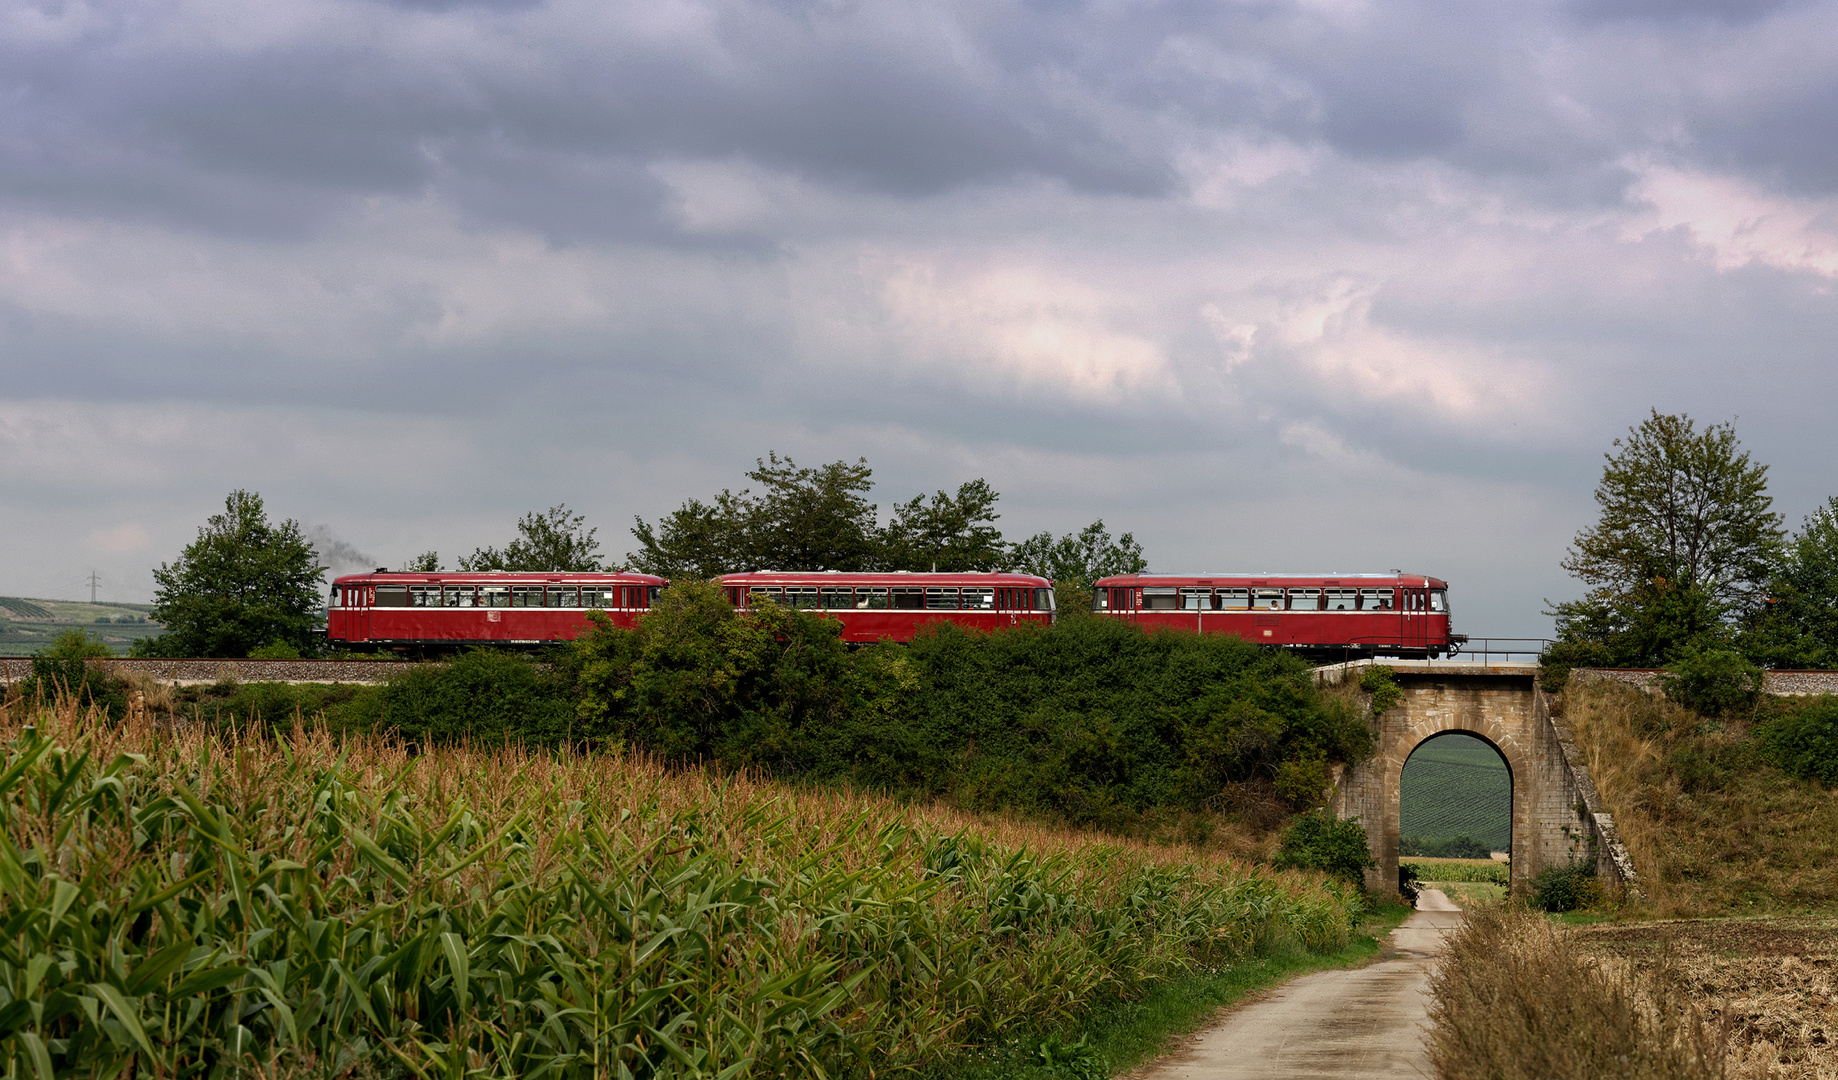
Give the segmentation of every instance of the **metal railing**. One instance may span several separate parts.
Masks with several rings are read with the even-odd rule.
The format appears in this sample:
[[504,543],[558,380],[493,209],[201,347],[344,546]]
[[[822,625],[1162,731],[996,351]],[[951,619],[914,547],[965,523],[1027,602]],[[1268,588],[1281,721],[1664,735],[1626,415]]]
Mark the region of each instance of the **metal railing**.
[[1459,652],[1450,658],[1458,661],[1465,660],[1481,663],[1519,661],[1536,661],[1551,643],[1553,639],[1539,638],[1496,637],[1486,638],[1471,637],[1461,647]]

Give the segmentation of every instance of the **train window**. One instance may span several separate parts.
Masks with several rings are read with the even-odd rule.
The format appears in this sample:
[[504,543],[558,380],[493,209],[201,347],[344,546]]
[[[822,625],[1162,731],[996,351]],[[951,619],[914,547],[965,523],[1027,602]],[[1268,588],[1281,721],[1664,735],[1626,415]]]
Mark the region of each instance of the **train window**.
[[469,585],[460,586],[448,585],[442,589],[442,607],[473,607],[475,603],[475,586]]
[[647,586],[645,589],[645,602],[642,606],[648,608],[655,605],[661,592],[662,586]]
[[886,610],[890,607],[889,590],[884,588],[859,588],[855,590],[856,601],[855,608],[863,610]]
[[783,604],[783,593],[780,588],[774,587],[753,586],[749,590],[749,600],[750,606],[756,606],[759,602],[768,601],[779,604]]
[[1110,605],[1110,590],[1106,588],[1097,588],[1093,590],[1092,608],[1093,612],[1109,610]]
[[962,592],[961,608],[965,610],[993,610],[994,606],[993,590],[988,588],[964,588]]
[[440,587],[435,585],[408,586],[408,606],[419,607],[441,607]]
[[340,591],[337,586],[333,586],[330,591],[327,608],[336,608],[340,606]]
[[1181,600],[1180,607],[1184,610],[1207,610],[1212,608],[1212,590],[1207,588],[1181,588]]
[[541,607],[543,591],[541,586],[531,585],[512,586],[512,607]]
[[1257,588],[1252,590],[1252,607],[1257,610],[1281,610],[1284,605],[1284,590],[1279,588]]
[[846,587],[822,587],[820,592],[822,607],[827,610],[853,609],[854,605],[853,589]]
[[813,609],[819,607],[819,594],[817,586],[786,586],[785,593],[787,606],[796,608]]
[[[1054,611],[1056,607],[1056,599],[1052,588],[1037,588],[1033,591],[1032,606],[1033,610],[1049,612]],[[1100,594],[1106,590],[1097,590]]]
[[1447,603],[1446,590],[1434,590],[1429,593],[1430,611],[1438,613],[1447,613],[1449,609]]
[[1178,603],[1177,590],[1172,587],[1152,587],[1143,589],[1143,609],[1148,610],[1175,610]]
[[1325,610],[1336,611],[1351,611],[1357,609],[1358,589],[1330,588],[1325,590]]
[[377,585],[375,589],[375,594],[373,606],[382,607],[406,607],[411,606],[408,587],[400,585]]
[[925,605],[927,610],[956,610],[959,605],[959,598],[958,589],[954,588],[934,587],[926,587],[925,592]]
[[479,597],[478,602],[480,607],[506,607],[510,606],[509,586],[495,586],[487,585],[479,587]]
[[582,588],[582,606],[601,610],[620,607],[621,589],[615,585],[597,586],[589,585]]
[[1250,604],[1249,590],[1245,588],[1221,588],[1216,591],[1216,602],[1219,610],[1246,610]]
[[552,584],[546,587],[546,607],[555,608],[573,608],[578,606],[578,587],[571,585],[558,585]]
[[1289,610],[1320,610],[1320,604],[1321,590],[1315,588],[1289,589]]
[[925,604],[924,590],[919,587],[893,587],[891,591],[891,605],[893,609],[902,610],[919,610],[924,608]]
[[1393,601],[1393,591],[1389,589],[1361,589],[1361,610],[1391,610]]

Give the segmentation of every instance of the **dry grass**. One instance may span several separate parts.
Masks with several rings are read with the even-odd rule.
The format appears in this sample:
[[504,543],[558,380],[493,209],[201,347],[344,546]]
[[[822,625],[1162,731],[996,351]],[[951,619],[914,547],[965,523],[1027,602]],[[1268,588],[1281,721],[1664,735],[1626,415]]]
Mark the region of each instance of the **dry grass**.
[[1443,962],[1432,980],[1430,1056],[1442,1080],[1704,1080],[1725,1075],[1721,1031],[1704,1023],[1699,1010],[1675,990],[1673,973],[1661,967],[1637,968],[1624,960],[1589,955],[1577,947],[1573,933],[1518,905],[1476,908],[1450,942]]
[[1607,808],[1612,812],[1657,914],[1686,916],[1719,913],[1802,913],[1838,908],[1838,795],[1815,783],[1794,779],[1758,760],[1744,721],[1711,724],[1659,696],[1614,683],[1573,683],[1563,692],[1562,709]]
[[1576,930],[1576,946],[1589,954],[1619,959],[1639,973],[1663,966],[1676,974],[1681,990],[1728,1032],[1728,1075],[1739,1080],[1831,1080],[1838,1077],[1838,920],[1823,918],[1693,921],[1594,926]]

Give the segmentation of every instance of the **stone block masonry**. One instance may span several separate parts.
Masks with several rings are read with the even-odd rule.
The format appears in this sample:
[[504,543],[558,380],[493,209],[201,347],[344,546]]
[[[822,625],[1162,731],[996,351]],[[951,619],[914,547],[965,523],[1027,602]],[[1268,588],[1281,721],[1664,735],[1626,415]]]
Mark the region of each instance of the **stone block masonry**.
[[[1395,890],[1399,849],[1401,773],[1408,756],[1427,739],[1450,731],[1468,734],[1489,742],[1506,761],[1512,789],[1511,881],[1514,888],[1526,887],[1544,869],[1594,857],[1601,879],[1638,891],[1637,877],[1580,759],[1537,686],[1538,665],[1432,661],[1387,661],[1403,693],[1402,702],[1374,719],[1378,744],[1373,757],[1341,772],[1333,806],[1340,818],[1357,818],[1365,825],[1376,869],[1367,872],[1367,887],[1382,892]],[[1316,681],[1327,686],[1358,678],[1373,661],[1363,660],[1316,669]]]

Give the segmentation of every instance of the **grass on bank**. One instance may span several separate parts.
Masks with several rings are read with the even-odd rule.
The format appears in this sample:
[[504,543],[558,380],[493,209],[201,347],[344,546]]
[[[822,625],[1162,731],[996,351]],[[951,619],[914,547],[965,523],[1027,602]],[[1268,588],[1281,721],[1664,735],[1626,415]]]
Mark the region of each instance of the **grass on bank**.
[[1707,720],[1662,697],[1616,683],[1571,681],[1561,696],[1562,713],[1641,876],[1652,910],[1667,917],[1727,913],[1757,914],[1830,911],[1838,907],[1838,794],[1816,782],[1787,775],[1765,758],[1757,736],[1778,719],[1815,703],[1808,699],[1764,698],[1753,716]]
[[1017,1039],[1059,1040],[1180,980],[1304,952],[1333,954],[1346,946],[1355,897],[1312,874],[1271,872],[1223,857],[898,804],[852,792],[785,789],[747,776],[662,768],[632,754],[556,755],[539,749],[451,747],[415,754],[387,740],[300,729],[284,737],[105,721],[66,702],[54,711],[13,706],[1,726],[0,876],[7,892],[7,935],[0,943],[0,1056],[15,1075],[228,1075],[247,1070],[290,1075],[629,1077],[869,1076],[947,1062],[956,1075]]

